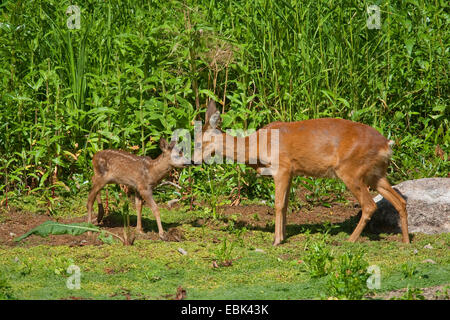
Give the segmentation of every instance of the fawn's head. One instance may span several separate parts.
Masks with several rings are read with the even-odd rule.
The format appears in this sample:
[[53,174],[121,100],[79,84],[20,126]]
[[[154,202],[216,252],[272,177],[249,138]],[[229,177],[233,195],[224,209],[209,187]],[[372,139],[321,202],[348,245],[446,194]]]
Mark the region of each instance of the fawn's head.
[[161,153],[160,158],[161,156],[163,161],[167,161],[170,166],[177,168],[182,168],[186,166],[186,164],[188,164],[191,162],[187,159],[186,159],[181,149],[180,149],[175,146],[177,141],[173,140],[170,144],[163,138],[161,138],[160,141],[160,148],[162,151],[162,155]]

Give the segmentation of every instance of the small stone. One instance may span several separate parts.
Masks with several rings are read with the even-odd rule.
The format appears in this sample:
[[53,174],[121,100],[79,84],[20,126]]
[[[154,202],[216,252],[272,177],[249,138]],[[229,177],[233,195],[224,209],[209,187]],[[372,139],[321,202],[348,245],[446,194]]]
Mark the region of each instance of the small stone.
[[187,255],[188,254],[187,251],[186,251],[182,248],[178,248],[178,252],[182,254],[183,255]]
[[423,260],[422,263],[427,263],[436,264],[436,262],[434,260],[430,259],[425,259],[427,260]]
[[8,234],[12,237],[18,236],[14,233],[12,232],[11,232]]
[[425,245],[423,248],[426,249],[431,249],[429,250],[433,249],[432,245],[430,244]]
[[264,252],[264,250],[257,248],[256,247],[254,251],[257,252],[265,253]]
[[179,202],[180,199],[171,199],[173,200],[169,200],[167,203],[168,207],[171,208],[178,202]]
[[414,249],[413,253],[416,254],[418,254],[418,250],[416,249]]

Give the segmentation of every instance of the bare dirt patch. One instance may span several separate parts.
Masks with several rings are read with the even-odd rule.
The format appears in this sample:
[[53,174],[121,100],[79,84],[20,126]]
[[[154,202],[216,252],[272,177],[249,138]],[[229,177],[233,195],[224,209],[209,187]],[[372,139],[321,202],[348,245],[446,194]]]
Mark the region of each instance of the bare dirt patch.
[[[448,289],[450,285],[446,284],[447,285],[440,285],[431,287],[421,288],[420,291],[421,291],[420,295],[426,300],[449,300],[449,294]],[[401,289],[395,290],[385,293],[377,295],[371,296],[368,298],[377,299],[381,299],[385,300],[398,299],[405,295],[409,288],[403,288]],[[420,297],[416,296],[414,297],[417,299]]]
[[[18,244],[14,239],[34,228],[46,221],[53,220],[63,223],[78,223],[87,221],[85,217],[67,218],[56,218],[46,215],[35,214],[18,210],[14,208],[10,208],[10,210],[3,210],[0,214],[1,218],[0,227],[0,245],[13,246],[21,246],[50,245],[66,245],[70,246],[99,245],[104,243],[98,239],[98,233],[93,233],[92,235],[84,234],[76,236],[68,235],[51,235],[47,237],[41,237],[36,235],[32,235]],[[114,233],[121,236],[123,235],[123,228],[121,223],[111,222],[112,218],[107,216],[99,226],[103,229]],[[168,228],[166,231],[167,241],[180,241],[184,239],[182,231],[176,228]],[[157,232],[150,231],[143,234],[135,234],[136,239],[158,240],[159,236]],[[136,225],[132,225],[133,229]]]
[[[287,214],[287,221],[288,225],[306,225],[323,224],[324,222],[337,223],[341,223],[357,215],[361,208],[358,207],[338,203],[329,208],[322,206],[318,206],[308,210],[296,210]],[[224,206],[220,208],[220,212],[225,216],[232,219],[234,214],[236,217],[236,221],[255,227],[259,227],[264,228],[269,223],[274,220],[275,216],[274,209],[265,205],[250,205],[244,206]]]

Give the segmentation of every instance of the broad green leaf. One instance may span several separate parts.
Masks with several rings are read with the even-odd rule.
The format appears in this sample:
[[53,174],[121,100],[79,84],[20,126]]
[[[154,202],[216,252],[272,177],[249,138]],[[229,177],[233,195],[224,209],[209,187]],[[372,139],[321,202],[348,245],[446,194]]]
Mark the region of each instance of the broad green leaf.
[[405,40],[405,46],[407,50],[409,56],[410,55],[411,55],[413,47],[415,43],[415,39],[411,38],[408,38],[410,39]]

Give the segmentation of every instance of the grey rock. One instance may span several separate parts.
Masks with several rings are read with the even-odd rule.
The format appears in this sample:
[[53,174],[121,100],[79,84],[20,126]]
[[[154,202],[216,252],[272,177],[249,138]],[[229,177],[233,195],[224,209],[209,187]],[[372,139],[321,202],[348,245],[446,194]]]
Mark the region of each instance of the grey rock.
[[[393,187],[407,202],[408,221],[409,233],[418,233],[433,234],[450,232],[450,178],[423,178],[425,179],[409,180],[401,183]],[[401,233],[399,214],[391,204],[379,194],[374,199],[378,208],[367,226],[369,231],[375,233]]]

